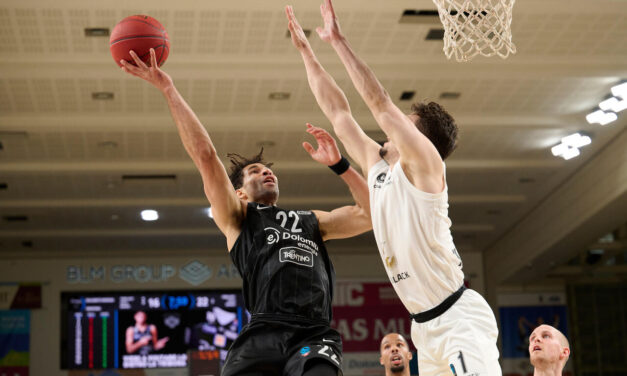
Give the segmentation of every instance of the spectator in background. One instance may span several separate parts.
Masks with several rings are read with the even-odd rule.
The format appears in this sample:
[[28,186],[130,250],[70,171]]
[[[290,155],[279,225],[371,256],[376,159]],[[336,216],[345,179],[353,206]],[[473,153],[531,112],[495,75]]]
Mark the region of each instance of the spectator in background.
[[529,350],[531,363],[534,367],[534,376],[561,376],[564,367],[569,358],[570,352],[570,347],[567,338],[557,329],[549,325],[541,325],[534,330],[529,338]]
[[399,333],[390,333],[382,339],[380,347],[380,364],[384,366],[386,376],[410,376],[410,370],[409,363],[413,356],[409,348],[407,341]]

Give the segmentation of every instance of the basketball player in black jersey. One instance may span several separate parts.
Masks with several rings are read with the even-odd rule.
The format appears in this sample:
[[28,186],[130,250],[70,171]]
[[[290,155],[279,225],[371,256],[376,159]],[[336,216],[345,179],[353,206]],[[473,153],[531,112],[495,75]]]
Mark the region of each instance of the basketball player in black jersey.
[[151,67],[144,64],[134,52],[130,52],[137,66],[121,61],[124,71],[147,81],[159,89],[165,97],[185,148],[201,174],[206,195],[211,205],[215,222],[226,238],[231,257],[242,277],[245,302],[252,318],[230,349],[222,375],[251,375],[320,376],[341,374],[341,340],[338,332],[330,328],[334,272],[324,244],[325,240],[355,236],[370,229],[368,198],[368,189],[365,181],[340,155],[334,140],[324,130],[308,125],[308,132],[314,136],[319,145],[317,150],[307,143],[302,144],[315,161],[331,166],[348,185],[357,204],[336,209],[330,212],[303,210],[285,210],[275,206],[279,196],[278,179],[260,154],[250,159],[230,154],[234,166],[229,175],[221,162],[206,130],[175,87],[171,78],[157,67],[155,53],[151,50]]

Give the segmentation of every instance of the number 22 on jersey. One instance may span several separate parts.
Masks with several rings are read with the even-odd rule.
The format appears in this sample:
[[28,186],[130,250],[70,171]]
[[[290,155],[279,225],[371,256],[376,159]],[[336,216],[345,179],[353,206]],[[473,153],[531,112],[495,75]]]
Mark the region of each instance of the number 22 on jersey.
[[[299,218],[298,214],[294,211],[290,211],[287,213],[283,211],[278,211],[276,215],[276,220],[281,221],[281,222],[280,226],[293,232],[297,233],[302,232],[302,228],[298,227]],[[288,217],[294,219],[291,228],[286,227],[288,221]]]

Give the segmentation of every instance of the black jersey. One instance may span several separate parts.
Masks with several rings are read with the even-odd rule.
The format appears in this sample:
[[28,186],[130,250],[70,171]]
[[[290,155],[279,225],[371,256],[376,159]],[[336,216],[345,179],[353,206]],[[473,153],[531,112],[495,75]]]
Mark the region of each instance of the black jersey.
[[231,258],[243,279],[243,293],[246,307],[253,316],[276,315],[286,316],[296,320],[300,319],[330,322],[332,315],[331,306],[335,274],[320,234],[318,220],[313,212],[286,210],[273,206],[269,206],[248,202],[246,218],[242,224],[242,231],[230,253]]

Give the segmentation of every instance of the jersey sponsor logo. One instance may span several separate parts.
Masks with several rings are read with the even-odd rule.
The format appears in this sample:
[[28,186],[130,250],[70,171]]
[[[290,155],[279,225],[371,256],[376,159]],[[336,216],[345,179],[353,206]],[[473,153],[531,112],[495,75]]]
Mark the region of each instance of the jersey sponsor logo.
[[318,246],[315,241],[306,238],[300,235],[287,232],[283,232],[282,234],[282,238],[283,240],[287,240],[289,239],[298,242],[298,245],[302,247],[307,248],[313,253],[317,256],[317,254]]
[[306,357],[310,354],[311,350],[310,347],[306,346],[302,348],[301,347],[300,352],[301,356]]
[[309,267],[313,267],[313,254],[308,251],[294,247],[287,247],[279,249],[279,262],[288,262],[303,266]]
[[403,280],[411,278],[408,272],[403,272],[396,275],[397,276],[392,276],[392,279],[394,283],[397,283]]
[[267,227],[263,229],[266,233],[266,243],[269,245],[277,244],[280,240],[287,241],[293,241],[297,243],[296,245],[301,248],[304,248],[316,256],[318,256],[319,245],[313,240],[305,237],[299,234],[295,234],[291,232],[287,231],[283,229],[279,229],[272,227]]
[[280,232],[276,229],[271,227],[267,227],[263,229],[266,233],[266,242],[270,245],[278,243],[280,239]]
[[267,206],[258,204],[257,207],[258,210],[268,209],[272,207],[271,206]]
[[330,339],[323,338],[322,341],[328,343],[335,343],[335,341]]
[[384,172],[382,173],[381,173],[376,177],[375,182],[373,188],[380,188],[384,182],[387,174],[388,173]]

